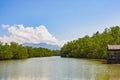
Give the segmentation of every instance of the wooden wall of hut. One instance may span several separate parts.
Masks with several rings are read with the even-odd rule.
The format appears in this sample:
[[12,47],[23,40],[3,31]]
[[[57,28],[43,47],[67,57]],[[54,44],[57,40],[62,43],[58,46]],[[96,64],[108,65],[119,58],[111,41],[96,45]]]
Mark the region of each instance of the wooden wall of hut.
[[120,63],[120,51],[108,51],[107,62],[109,64]]

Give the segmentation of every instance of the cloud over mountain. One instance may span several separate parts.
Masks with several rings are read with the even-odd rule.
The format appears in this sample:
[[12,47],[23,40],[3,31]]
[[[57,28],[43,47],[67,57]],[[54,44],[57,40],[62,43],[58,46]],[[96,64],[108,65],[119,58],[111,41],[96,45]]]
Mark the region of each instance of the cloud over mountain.
[[52,34],[50,34],[46,27],[44,25],[40,25],[40,26],[33,28],[35,27],[25,27],[25,26],[21,24],[22,25],[11,25],[13,26],[3,24],[2,27],[3,28],[7,29],[10,34],[11,35],[7,36],[5,35],[0,37],[0,41],[4,43],[9,43],[13,41],[19,43],[19,44],[28,43],[32,43],[36,44],[41,43],[45,43],[49,44],[62,46],[63,44],[67,42],[68,41],[60,41],[55,38]]

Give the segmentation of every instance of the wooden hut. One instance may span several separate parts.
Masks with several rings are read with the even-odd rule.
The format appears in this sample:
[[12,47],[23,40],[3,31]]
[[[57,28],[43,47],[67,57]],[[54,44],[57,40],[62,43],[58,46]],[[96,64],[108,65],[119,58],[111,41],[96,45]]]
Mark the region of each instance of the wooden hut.
[[108,52],[107,63],[120,63],[120,45],[108,45],[107,48]]

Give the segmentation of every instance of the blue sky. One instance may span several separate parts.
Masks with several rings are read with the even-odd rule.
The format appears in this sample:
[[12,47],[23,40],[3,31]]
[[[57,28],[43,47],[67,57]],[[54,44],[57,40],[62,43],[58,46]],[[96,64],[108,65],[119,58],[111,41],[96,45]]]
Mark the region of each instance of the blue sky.
[[[12,25],[17,24],[22,24],[25,26],[31,26],[35,28],[36,27],[40,25],[44,25],[51,34],[55,37],[60,40],[71,40],[76,39],[80,37],[82,37],[86,35],[90,35],[98,31],[102,32],[105,28],[113,26],[120,25],[120,4],[119,6],[120,0],[0,0],[0,25],[5,24]],[[4,29],[0,27],[0,36],[6,35],[10,35],[6,28]]]

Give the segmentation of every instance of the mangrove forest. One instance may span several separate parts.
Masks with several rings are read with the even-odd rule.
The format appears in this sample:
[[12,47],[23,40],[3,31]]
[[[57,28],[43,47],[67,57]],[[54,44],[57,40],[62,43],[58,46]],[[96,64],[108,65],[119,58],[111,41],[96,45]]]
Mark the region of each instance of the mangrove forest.
[[42,47],[38,48],[34,48],[27,46],[26,47],[18,44],[19,43],[13,42],[12,42],[9,44],[5,43],[4,45],[1,41],[0,44],[0,60],[16,59],[23,59],[33,57],[43,57],[57,55],[56,52],[58,51],[56,50],[53,51],[45,48],[40,48]]
[[108,54],[107,49],[107,45],[111,44],[110,45],[120,44],[120,27],[118,26],[112,26],[114,27],[104,29],[104,31],[102,33],[98,32],[98,31],[91,36],[86,35],[86,36],[83,37],[78,39],[79,40],[74,40],[69,42],[62,47],[60,52],[62,57],[69,57],[82,58],[86,58],[101,59],[106,59],[106,58]]

